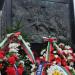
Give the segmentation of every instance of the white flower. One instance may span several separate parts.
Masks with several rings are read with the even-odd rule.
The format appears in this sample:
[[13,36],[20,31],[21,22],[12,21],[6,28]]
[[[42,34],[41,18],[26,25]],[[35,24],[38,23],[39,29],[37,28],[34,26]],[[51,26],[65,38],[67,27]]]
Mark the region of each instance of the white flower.
[[15,54],[18,56],[21,54],[17,53]]
[[53,55],[57,58],[59,56],[57,55]]
[[21,45],[18,43],[10,43],[9,46],[9,48],[16,48]]
[[72,53],[72,50],[68,50],[68,53]]
[[47,69],[47,74],[49,75],[50,73],[50,68]]
[[41,57],[40,55],[40,59],[43,59],[42,55]]
[[72,70],[73,68],[69,66],[69,69]]
[[24,68],[24,61],[20,60],[19,63],[20,64],[22,64]]
[[70,66],[73,66],[75,64],[72,62],[70,62]]
[[18,51],[20,49],[16,48],[11,48],[8,50],[17,50]]
[[56,61],[54,61],[53,64],[54,66],[56,63]]
[[68,50],[63,50],[63,51],[66,55],[68,52]]
[[32,72],[36,66],[34,65],[36,64],[31,64],[32,68],[31,69]]
[[65,46],[66,49],[70,49],[71,47],[68,45]]
[[57,51],[53,51],[53,53],[57,53]]
[[69,60],[74,58],[71,56],[68,57]]
[[18,52],[18,51],[14,49],[10,49],[9,52],[19,53]]

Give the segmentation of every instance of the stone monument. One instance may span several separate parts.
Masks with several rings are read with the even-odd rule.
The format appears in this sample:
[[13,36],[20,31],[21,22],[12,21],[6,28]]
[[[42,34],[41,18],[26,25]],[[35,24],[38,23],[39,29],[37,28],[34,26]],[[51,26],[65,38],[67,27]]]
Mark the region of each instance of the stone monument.
[[[6,10],[7,14],[8,15],[4,15],[3,13],[3,16],[7,19],[3,21],[6,21],[5,25],[4,23],[3,26],[4,27],[8,28],[7,27],[12,25],[13,29],[14,27],[15,29],[16,21],[20,21],[20,24],[23,26],[17,31],[19,31],[23,32],[28,35],[28,37],[32,40],[31,43],[36,43],[34,42],[41,43],[43,42],[42,39],[43,36],[50,36],[48,35],[56,36],[59,40],[63,40],[67,42],[71,43],[71,32],[70,25],[71,27],[70,22],[70,14],[69,9],[70,11],[69,6],[70,0],[5,0],[9,2],[6,2],[7,5],[3,5],[7,8],[9,8],[5,10],[5,7],[3,10],[4,13]],[[3,30],[5,30],[4,28]]]

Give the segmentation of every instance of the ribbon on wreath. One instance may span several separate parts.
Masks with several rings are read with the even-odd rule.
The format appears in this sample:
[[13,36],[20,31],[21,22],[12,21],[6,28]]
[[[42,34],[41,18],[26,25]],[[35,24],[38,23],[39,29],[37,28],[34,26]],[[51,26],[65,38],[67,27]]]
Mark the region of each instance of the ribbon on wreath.
[[43,64],[41,63],[38,67],[37,72],[36,70],[36,75],[42,75]]
[[35,59],[31,49],[30,48],[22,37],[23,36],[19,35],[18,39],[22,40],[23,44],[24,44],[25,48],[23,46],[24,51],[27,53],[29,58],[32,63],[35,63]]
[[[15,36],[17,39],[22,41],[25,47],[24,50],[28,55],[31,62],[35,63],[35,59],[31,49],[30,48],[25,41],[20,34],[22,33],[19,32],[15,32],[17,33],[13,33],[7,34],[7,35],[4,40],[0,43],[0,45],[1,49],[11,36]],[[26,49],[25,50],[25,48],[26,48]]]
[[48,43],[47,50],[46,61],[51,62],[51,60],[54,58],[52,56],[54,48],[53,47],[53,42],[56,41],[56,38],[50,38],[50,35],[49,38],[45,37],[44,39],[49,42]]
[[[32,63],[35,63],[35,59],[33,54],[32,51],[29,46],[27,45],[26,41],[23,39],[22,36],[20,35],[21,34],[21,32],[16,32],[16,33],[14,33],[14,36],[16,36],[18,38],[18,40],[21,40],[23,42],[24,46],[21,45],[26,53],[26,52],[30,60]],[[25,47],[24,47],[25,46]]]
[[48,62],[51,62],[52,58],[53,51],[54,49],[52,44],[54,40],[53,38],[49,38],[48,41],[49,41],[48,44]]

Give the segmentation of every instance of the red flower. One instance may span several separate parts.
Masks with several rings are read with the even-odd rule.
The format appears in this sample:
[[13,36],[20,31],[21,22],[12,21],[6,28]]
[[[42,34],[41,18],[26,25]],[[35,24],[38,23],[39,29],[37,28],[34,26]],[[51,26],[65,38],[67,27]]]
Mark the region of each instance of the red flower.
[[10,66],[9,68],[8,66],[6,70],[7,74],[8,75],[16,75],[16,71],[15,68]]
[[24,70],[23,66],[21,65],[19,65],[18,70],[18,74],[21,75],[22,75],[22,74]]
[[58,54],[62,54],[62,51],[60,50],[58,50]]
[[3,59],[4,57],[4,51],[0,51],[0,59]]
[[54,54],[50,54],[50,62],[54,60],[55,59]]
[[3,66],[1,62],[0,64],[0,68],[1,70]]
[[45,61],[45,57],[43,55],[41,58],[40,56],[40,61],[44,61],[43,62]]
[[3,54],[0,54],[0,59],[3,59],[4,58]]
[[61,63],[61,59],[62,58],[59,57],[55,58],[55,60],[57,64],[60,63]]
[[75,53],[72,53],[73,58],[75,58]]
[[13,56],[15,59],[16,60],[18,60],[18,57],[15,53]]
[[8,62],[12,65],[14,65],[16,61],[14,57],[13,56],[8,58]]
[[65,66],[65,67],[69,72],[70,70],[69,66]]
[[46,75],[46,71],[44,71],[43,70],[42,75]]
[[16,61],[18,58],[16,55],[13,55],[8,58],[8,62],[13,65],[14,65]]
[[64,59],[62,59],[61,62],[62,66],[67,66],[66,60]]

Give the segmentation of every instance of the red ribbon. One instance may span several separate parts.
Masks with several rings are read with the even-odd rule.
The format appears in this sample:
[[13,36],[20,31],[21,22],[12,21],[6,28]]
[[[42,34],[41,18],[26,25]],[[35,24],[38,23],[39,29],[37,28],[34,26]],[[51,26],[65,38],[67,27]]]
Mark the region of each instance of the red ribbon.
[[22,33],[20,32],[16,32],[14,35],[17,37]]

